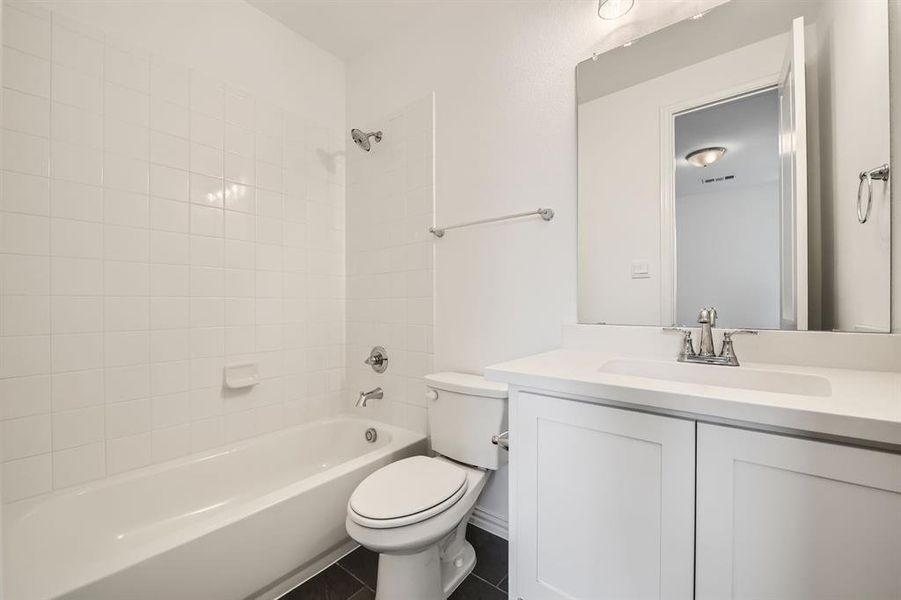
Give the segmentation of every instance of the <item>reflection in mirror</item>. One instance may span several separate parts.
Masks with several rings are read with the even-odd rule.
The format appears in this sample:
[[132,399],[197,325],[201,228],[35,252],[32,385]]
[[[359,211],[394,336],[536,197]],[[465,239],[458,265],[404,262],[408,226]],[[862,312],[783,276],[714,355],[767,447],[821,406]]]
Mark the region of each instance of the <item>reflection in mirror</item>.
[[[888,6],[885,0],[860,3],[799,1],[773,3],[733,0],[708,12],[581,63],[577,68],[579,140],[579,322],[652,325],[693,324],[701,307],[717,306],[720,326],[762,329],[888,331],[890,327],[890,179],[862,178],[860,173],[889,162]],[[857,213],[871,211],[863,224]]]
[[[770,87],[759,91],[681,113],[675,116],[675,189],[676,271],[679,283],[676,290],[676,323],[691,323],[696,319],[699,307],[713,305],[743,327],[777,329],[781,327],[780,256],[791,255],[780,250],[780,232],[784,226],[791,227],[790,216],[780,212],[778,133],[779,111],[777,89]],[[717,140],[729,146],[707,151],[709,140]],[[786,216],[787,223],[780,223],[781,216]]]

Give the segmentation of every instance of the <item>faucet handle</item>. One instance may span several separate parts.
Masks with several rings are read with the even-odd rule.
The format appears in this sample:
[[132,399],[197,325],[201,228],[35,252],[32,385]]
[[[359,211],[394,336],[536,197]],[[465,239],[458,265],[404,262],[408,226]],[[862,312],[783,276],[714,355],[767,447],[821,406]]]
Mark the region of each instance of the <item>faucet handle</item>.
[[731,339],[732,334],[733,335],[739,334],[758,335],[759,332],[756,330],[748,329],[738,329],[734,330],[723,331],[724,338]]
[[737,357],[734,350],[732,336],[738,334],[758,335],[758,331],[746,329],[724,331],[722,346],[719,356],[730,359],[730,363],[733,367],[739,365]]
[[693,332],[688,328],[676,326],[666,326],[661,329],[665,332],[676,332],[689,335]]
[[679,354],[679,360],[683,360],[687,357],[696,355],[693,345],[692,335],[692,331],[689,329],[678,327],[664,327],[663,332],[677,332],[682,334],[682,347]]
[[387,369],[388,357],[385,348],[380,346],[374,346],[372,349],[368,357],[363,362],[367,365],[371,366],[376,373],[384,373]]
[[663,331],[669,333],[681,333],[685,339],[691,338],[692,332],[689,328],[687,328],[676,326],[667,326],[662,328]]

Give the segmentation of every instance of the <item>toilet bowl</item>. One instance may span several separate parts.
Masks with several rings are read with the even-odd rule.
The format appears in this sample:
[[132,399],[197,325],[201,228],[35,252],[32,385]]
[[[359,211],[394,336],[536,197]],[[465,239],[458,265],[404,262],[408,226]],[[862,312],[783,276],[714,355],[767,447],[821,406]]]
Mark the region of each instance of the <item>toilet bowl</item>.
[[497,469],[506,459],[490,438],[502,432],[506,425],[506,386],[489,382],[478,376],[454,373],[441,373],[425,377],[429,387],[429,418],[432,447],[439,454],[433,457],[419,456],[403,459],[379,469],[359,484],[348,502],[346,525],[349,535],[364,547],[379,553],[376,600],[445,600],[475,567],[476,554],[465,538],[466,526],[491,470]]
[[[417,505],[404,498],[393,477],[382,479],[378,471],[362,482],[348,504],[347,530],[350,536],[363,546],[380,553],[376,600],[437,600],[446,598],[475,567],[475,553],[465,538],[466,523],[487,480],[487,474],[483,470],[456,464],[442,457],[431,458],[419,456],[399,461],[385,468],[394,468],[399,476],[410,474],[418,489],[431,491],[430,497],[437,501],[435,505],[416,511]],[[449,472],[457,471],[460,480],[448,476]],[[379,509],[380,518],[372,518],[375,508]],[[373,495],[393,499],[376,501]],[[367,495],[359,495],[360,488],[366,488]],[[437,470],[424,463],[433,463]]]

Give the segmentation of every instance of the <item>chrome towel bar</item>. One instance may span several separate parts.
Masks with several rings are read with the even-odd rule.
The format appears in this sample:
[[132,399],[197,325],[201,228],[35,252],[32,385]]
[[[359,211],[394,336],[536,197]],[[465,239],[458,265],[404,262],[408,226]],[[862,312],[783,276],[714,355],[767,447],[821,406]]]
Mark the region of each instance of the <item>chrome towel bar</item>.
[[546,221],[551,221],[554,217],[554,211],[549,208],[540,208],[536,210],[497,217],[450,225],[443,227],[434,226],[429,228],[429,232],[433,234],[436,238],[442,238],[447,230],[488,223],[531,216],[539,216]]

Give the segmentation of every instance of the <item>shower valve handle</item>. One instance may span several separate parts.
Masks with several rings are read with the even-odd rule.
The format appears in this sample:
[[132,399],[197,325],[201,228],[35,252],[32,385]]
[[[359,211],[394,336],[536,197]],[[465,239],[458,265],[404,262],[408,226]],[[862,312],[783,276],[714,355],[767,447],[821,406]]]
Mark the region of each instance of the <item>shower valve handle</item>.
[[381,374],[387,370],[388,362],[388,357],[385,348],[376,345],[371,351],[368,357],[364,360],[364,364],[371,366],[374,371]]

